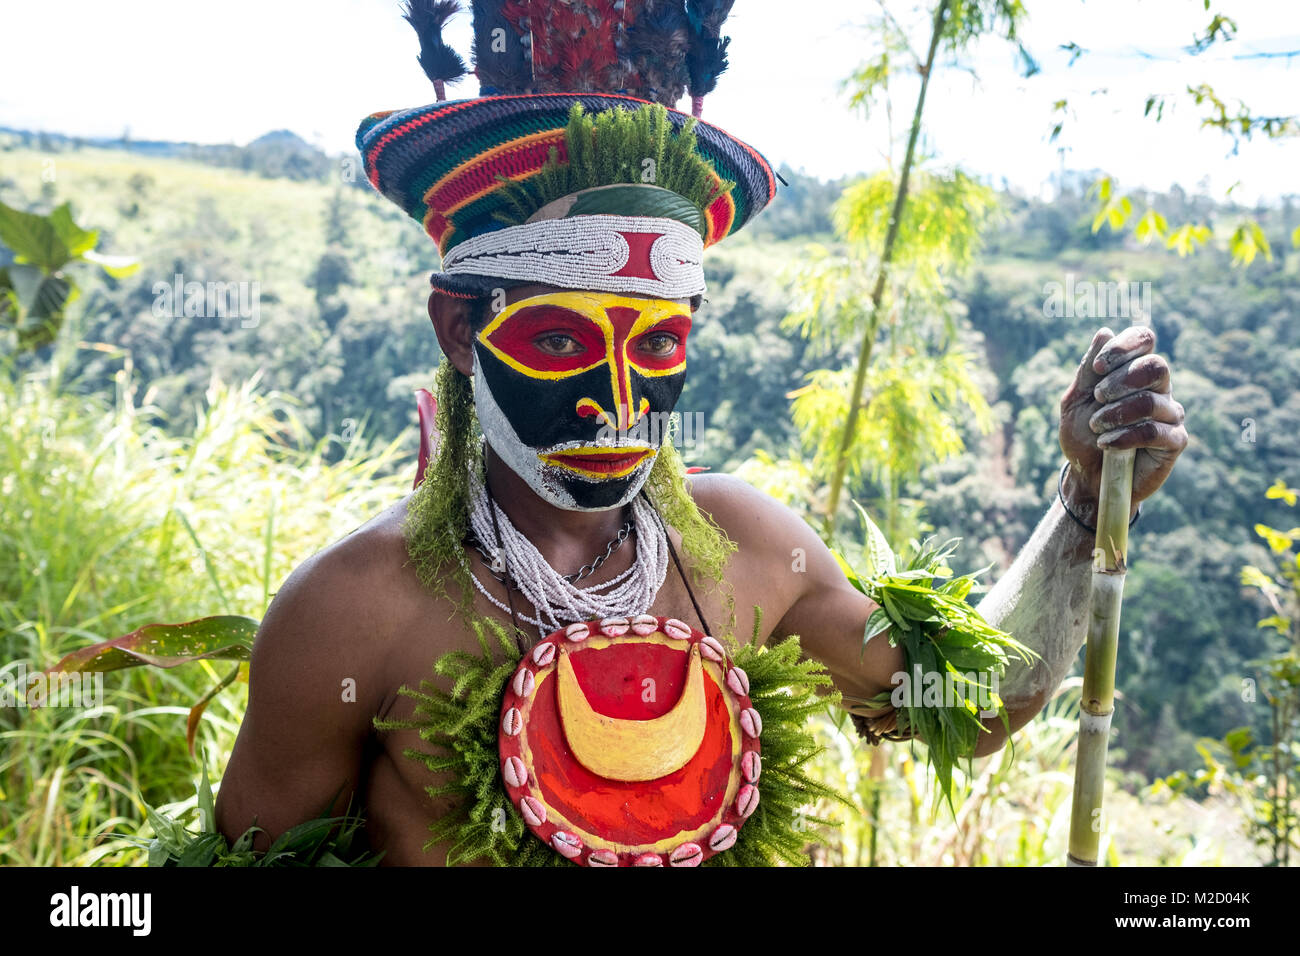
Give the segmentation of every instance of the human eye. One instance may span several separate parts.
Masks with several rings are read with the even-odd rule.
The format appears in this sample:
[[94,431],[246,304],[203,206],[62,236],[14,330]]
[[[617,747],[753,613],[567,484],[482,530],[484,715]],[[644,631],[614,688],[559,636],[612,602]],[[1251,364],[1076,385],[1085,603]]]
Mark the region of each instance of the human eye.
[[569,356],[581,354],[586,349],[578,340],[568,334],[557,332],[551,332],[535,337],[534,343],[538,349],[550,355],[561,356]]
[[663,331],[649,333],[642,341],[640,347],[645,351],[656,356],[664,356],[671,355],[676,349],[680,340],[674,333]]

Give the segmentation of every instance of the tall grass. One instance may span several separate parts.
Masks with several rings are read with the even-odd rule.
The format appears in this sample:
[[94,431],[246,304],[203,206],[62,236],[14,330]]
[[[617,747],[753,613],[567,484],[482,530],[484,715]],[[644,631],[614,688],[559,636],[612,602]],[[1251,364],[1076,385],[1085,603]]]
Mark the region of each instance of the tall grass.
[[[33,373],[0,372],[0,670],[41,671],[75,648],[120,635],[152,621],[179,621],[221,612],[261,616],[274,589],[296,564],[398,499],[410,475],[396,445],[374,449],[357,435],[334,463],[327,454],[330,441],[311,442],[285,396],[259,392],[255,380],[236,387],[213,381],[191,422],[160,422],[144,394],[138,405],[128,357],[117,377],[115,399],[109,400],[60,382],[58,361]],[[185,748],[188,709],[220,676],[205,661],[168,672],[145,668],[105,674],[103,706],[96,708],[0,708],[0,863],[33,865],[142,864],[144,855],[117,835],[139,831],[145,817],[141,801],[164,805],[193,794],[198,767]],[[246,701],[246,685],[239,682],[218,696],[205,713],[196,747],[205,751],[214,780],[223,772]]]
[[[841,814],[842,826],[819,835],[811,849],[814,861],[830,865],[866,865],[872,824],[876,825],[877,865],[984,866],[1061,866],[1068,842],[1081,680],[1068,679],[1038,717],[1016,733],[1014,755],[1010,746],[974,763],[974,773],[954,772],[955,815],[942,808],[932,820],[928,811],[932,785],[922,743],[884,745],[885,774],[874,781],[868,772],[873,750],[859,741],[846,720],[839,729],[829,720],[821,721],[818,737],[826,749],[813,767],[813,776],[848,793],[861,810],[858,814]],[[1258,865],[1262,860],[1243,833],[1239,802],[1227,794],[1213,794],[1199,801],[1129,778],[1111,768],[1099,857],[1102,865]],[[870,815],[873,786],[881,789],[876,821]]]

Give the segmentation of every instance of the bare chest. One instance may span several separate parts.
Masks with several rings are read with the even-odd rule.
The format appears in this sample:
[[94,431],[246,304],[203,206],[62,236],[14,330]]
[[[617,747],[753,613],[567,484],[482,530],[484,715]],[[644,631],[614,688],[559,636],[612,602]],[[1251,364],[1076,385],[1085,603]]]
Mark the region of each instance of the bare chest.
[[[434,772],[415,754],[435,752],[415,728],[375,731],[374,747],[364,771],[362,788],[372,846],[386,850],[385,863],[400,865],[445,865],[446,846],[426,848],[430,823],[458,809],[465,796],[453,792],[434,796],[429,792],[456,782],[451,774]],[[766,640],[787,609],[784,588],[774,578],[733,564],[733,572],[722,583],[686,583],[673,564],[648,613],[681,619],[693,627],[721,637],[734,635],[738,643],[748,643],[755,630],[755,606],[761,608],[760,643]],[[434,659],[451,649],[480,655],[482,651],[472,633],[449,607],[441,604],[417,621],[412,621],[409,639],[399,643],[385,669],[385,681],[389,686],[381,718],[399,722],[419,721],[418,700],[398,692],[403,687],[418,690],[425,681],[448,692],[451,683],[433,672]],[[477,594],[475,608],[491,619],[508,626],[509,616]],[[504,651],[496,659],[506,660]]]

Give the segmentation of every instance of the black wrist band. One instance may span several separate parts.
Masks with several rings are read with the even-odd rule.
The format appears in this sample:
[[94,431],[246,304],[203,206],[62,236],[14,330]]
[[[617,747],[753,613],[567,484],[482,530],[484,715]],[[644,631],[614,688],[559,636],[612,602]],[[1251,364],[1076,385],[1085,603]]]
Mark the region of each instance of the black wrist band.
[[[1066,513],[1081,527],[1093,535],[1097,532],[1096,528],[1089,525],[1071,511],[1064,498],[1063,491],[1063,482],[1066,471],[1070,466],[1068,459],[1064,464],[1058,479],[1058,496]],[[1141,514],[1141,503],[1139,502],[1137,511],[1129,522],[1129,529],[1134,526]]]

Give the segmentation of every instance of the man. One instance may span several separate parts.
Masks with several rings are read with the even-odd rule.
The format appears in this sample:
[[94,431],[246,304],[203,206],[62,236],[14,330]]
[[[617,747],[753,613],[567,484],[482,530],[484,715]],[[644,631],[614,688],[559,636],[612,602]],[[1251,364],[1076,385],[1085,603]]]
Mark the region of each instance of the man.
[[[419,491],[299,567],[277,594],[258,635],[251,664],[250,703],[217,800],[218,826],[232,840],[255,820],[265,830],[258,848],[292,825],[353,800],[365,810],[369,843],[391,864],[443,864],[446,846],[425,847],[428,825],[453,810],[453,798],[428,795],[449,777],[410,757],[423,743],[409,724],[415,704],[398,689],[417,686],[445,654],[480,652],[473,621],[497,621],[526,654],[550,635],[648,615],[694,634],[730,636],[737,609],[762,608],[757,642],[799,634],[803,653],[825,665],[842,695],[863,700],[890,691],[907,662],[885,639],[860,640],[874,605],[850,585],[817,534],[784,506],[728,475],[684,476],[671,445],[645,426],[673,410],[685,376],[688,336],[704,291],[700,253],[754,215],[775,191],[770,168],[755,151],[707,123],[696,127],[641,100],[673,101],[688,87],[697,107],[710,86],[680,60],[681,81],[646,49],[656,35],[646,20],[627,22],[628,4],[615,54],[602,59],[600,41],[583,51],[581,77],[559,75],[547,65],[575,61],[558,38],[576,34],[543,11],[507,19],[511,37],[528,35],[531,71],[518,94],[505,80],[523,63],[500,63],[478,47],[478,72],[492,96],[370,118],[358,136],[372,182],[424,225],[444,253],[428,308],[446,362],[439,374],[440,446]],[[1133,507],[1161,486],[1186,442],[1182,413],[1150,328],[1096,333],[1063,400],[1060,439],[1069,465],[1061,492],[1014,564],[979,608],[986,618],[1043,656],[1033,667],[1012,667],[1000,686],[1013,732],[1039,711],[1070,666],[1085,635],[1090,566],[1102,448],[1138,448]],[[720,18],[683,24],[701,49],[716,51]],[[475,4],[476,37],[489,37],[505,7]],[[991,719],[976,756],[995,752],[1007,739],[1000,723]],[[437,36],[422,35],[422,62],[440,62]],[[552,99],[542,92],[566,84],[584,92]],[[632,90],[637,99],[591,93],[592,89]],[[793,549],[803,549],[807,566],[792,571]],[[374,718],[407,728],[376,732]],[[513,804],[537,833],[530,811],[517,799]],[[573,4],[594,18],[601,4]],[[454,75],[434,70],[435,86]]]

